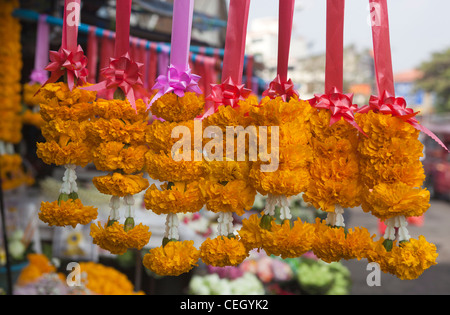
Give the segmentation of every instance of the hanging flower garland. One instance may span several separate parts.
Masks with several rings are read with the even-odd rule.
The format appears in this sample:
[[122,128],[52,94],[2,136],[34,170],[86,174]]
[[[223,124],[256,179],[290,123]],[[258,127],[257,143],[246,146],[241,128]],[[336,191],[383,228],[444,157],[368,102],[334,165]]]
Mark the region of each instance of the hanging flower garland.
[[[218,214],[217,236],[213,238],[209,237],[203,242],[200,248],[200,258],[206,264],[217,267],[239,265],[248,255],[248,250],[234,229],[233,214],[240,216],[252,208],[257,191],[248,183],[248,175],[251,168],[251,162],[248,157],[249,148],[245,146],[245,131],[243,138],[234,127],[246,128],[252,121],[248,113],[251,107],[257,104],[257,100],[250,96],[251,91],[245,88],[241,82],[244,57],[244,47],[249,7],[249,1],[231,1],[230,4],[222,74],[222,83],[211,85],[211,93],[207,98],[211,107],[212,113],[203,119],[203,123],[206,135],[210,140],[205,139],[205,160],[203,166],[205,170],[205,179],[202,185],[202,190],[206,198],[206,209]],[[256,136],[249,134],[250,138]],[[231,129],[232,135],[228,134]]]
[[[96,92],[85,91],[79,88],[86,84],[87,72],[86,68],[87,60],[80,46],[77,46],[77,40],[78,28],[77,23],[70,23],[66,20],[63,26],[62,46],[58,51],[50,51],[50,62],[44,70],[50,71],[50,76],[38,92],[42,100],[41,115],[45,122],[41,129],[46,142],[37,143],[37,155],[44,163],[64,166],[65,170],[58,200],[51,202],[42,202],[39,214],[40,220],[51,226],[70,226],[74,227],[78,224],[85,225],[98,217],[97,209],[90,206],[84,206],[78,197],[76,166],[85,167],[92,159],[91,151],[87,143],[87,126],[90,116],[92,103],[96,97]],[[79,21],[79,13],[76,8],[80,0],[67,0],[65,4],[64,19],[74,10],[75,22]],[[90,114],[68,117],[61,113],[70,112],[80,113],[71,107],[83,108],[82,112]],[[63,76],[65,82],[56,82]]]
[[19,143],[22,139],[22,121],[21,86],[20,82],[21,78],[22,60],[21,46],[20,42],[21,26],[19,21],[12,16],[12,12],[19,6],[19,1],[6,1],[4,0],[0,2],[0,38],[2,45],[0,48],[0,66],[2,70],[2,74],[0,78],[1,91],[0,96],[2,100],[0,106],[0,114],[2,118],[0,125],[0,161],[2,185],[2,189],[8,190],[16,188],[24,184],[29,185],[33,184],[34,180],[32,176],[26,172],[22,164],[22,157],[18,154],[14,152],[14,145]]
[[[178,213],[198,212],[204,206],[204,199],[199,187],[200,180],[203,175],[201,160],[197,161],[196,154],[201,154],[201,150],[196,152],[192,139],[194,118],[200,115],[204,108],[204,100],[198,85],[200,77],[191,73],[188,64],[189,47],[193,12],[193,1],[184,1],[176,0],[174,4],[170,66],[166,74],[158,77],[153,89],[158,91],[151,101],[151,112],[163,121],[155,120],[146,131],[146,140],[150,149],[145,155],[146,170],[151,178],[165,183],[158,188],[155,184],[151,185],[144,195],[145,207],[157,214],[166,214],[166,227],[162,245],[158,247],[150,249],[143,259],[144,266],[150,270],[160,275],[170,275],[175,276],[188,272],[198,263],[199,253],[193,241],[187,240],[180,241],[178,229],[179,223]],[[189,139],[179,148],[174,150],[176,142],[183,140],[187,131]]]
[[[308,170],[311,159],[310,133],[308,123],[309,118],[312,114],[312,109],[307,101],[300,100],[291,80],[287,78],[289,53],[294,7],[294,1],[280,1],[279,20],[279,34],[277,76],[270,84],[268,89],[263,93],[264,97],[258,105],[252,107],[249,114],[258,128],[259,159],[252,164],[252,168],[249,174],[249,182],[260,193],[268,196],[261,218],[254,214],[248,219],[243,220],[243,226],[238,232],[247,248],[263,248],[268,255],[274,255],[284,257],[296,257],[310,250],[311,243],[309,239],[313,230],[311,226],[303,224],[299,219],[291,225],[291,215],[288,197],[300,194],[306,190],[309,180]],[[278,205],[280,209],[279,217],[282,223],[275,223],[276,215],[275,210]],[[265,151],[261,152],[261,143],[266,144]]]
[[416,240],[411,238],[407,229],[407,218],[413,216],[421,216],[428,210],[430,195],[428,190],[422,187],[425,176],[420,158],[423,154],[423,146],[419,139],[419,134],[422,130],[446,149],[442,142],[432,133],[418,122],[414,117],[417,113],[407,107],[406,102],[402,97],[395,97],[389,38],[387,4],[385,0],[370,0],[380,8],[377,12],[381,25],[373,24],[372,28],[374,45],[374,57],[376,61],[376,73],[379,96],[371,96],[369,104],[360,109],[356,117],[358,123],[368,136],[360,137],[358,149],[361,156],[360,161],[361,179],[363,188],[362,195],[362,209],[383,221],[387,226],[384,236],[374,245],[368,260],[379,263],[383,271],[391,273],[401,279],[414,279],[421,275],[423,271],[436,263],[437,254],[435,245],[427,241],[423,235]]
[[[144,100],[135,98],[135,93],[142,90],[142,64],[134,62],[129,55],[129,21],[131,10],[131,1],[117,2],[117,12],[116,17],[117,27],[115,49],[115,57],[111,58],[109,66],[101,70],[104,81],[85,88],[89,91],[104,91],[108,89],[114,89],[114,100],[99,99],[93,103],[92,110],[94,117],[90,119],[88,126],[88,140],[93,156],[93,162],[97,170],[106,172],[110,174],[93,177],[93,183],[99,192],[111,196],[110,203],[110,214],[106,223],[91,224],[90,234],[93,238],[93,243],[114,254],[123,254],[130,248],[142,249],[149,241],[151,234],[149,227],[135,221],[135,195],[145,190],[149,184],[148,180],[144,177],[145,164],[144,159],[147,149],[144,136],[148,121],[149,111]],[[125,206],[125,221],[120,224],[121,197]]]

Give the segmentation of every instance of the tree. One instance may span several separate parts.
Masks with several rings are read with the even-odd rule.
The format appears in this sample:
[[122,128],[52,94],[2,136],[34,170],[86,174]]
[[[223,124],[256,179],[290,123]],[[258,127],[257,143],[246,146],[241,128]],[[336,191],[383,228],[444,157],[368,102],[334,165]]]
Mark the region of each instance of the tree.
[[423,77],[417,80],[416,85],[427,92],[433,92],[436,96],[436,112],[450,112],[450,47],[444,51],[433,53],[430,60],[424,62],[418,67],[423,73]]

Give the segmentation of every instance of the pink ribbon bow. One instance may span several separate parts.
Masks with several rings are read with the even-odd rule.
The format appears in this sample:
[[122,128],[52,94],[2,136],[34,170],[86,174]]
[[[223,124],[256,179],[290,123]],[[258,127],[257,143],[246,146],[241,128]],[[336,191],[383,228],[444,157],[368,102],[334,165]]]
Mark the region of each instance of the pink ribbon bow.
[[420,112],[414,112],[412,108],[407,108],[406,100],[402,97],[396,97],[384,90],[382,97],[372,95],[369,100],[369,105],[362,106],[358,111],[358,113],[366,113],[370,110],[376,113],[380,112],[387,115],[391,115],[399,118],[413,126],[416,129],[425,133],[433,139],[439,144],[447,151],[449,150],[438,137],[432,132],[424,126],[420,124],[418,120],[414,117]]
[[291,79],[285,82],[282,82],[281,79],[280,75],[276,75],[278,76],[269,84],[269,88],[262,93],[262,96],[267,96],[272,99],[274,99],[277,97],[281,97],[284,102],[290,101],[288,100],[295,95],[298,97],[298,93],[294,90],[294,85]]
[[165,94],[171,92],[175,93],[178,97],[183,97],[186,92],[193,92],[197,94],[201,94],[202,92],[198,84],[201,77],[197,75],[191,73],[191,70],[189,69],[185,71],[179,71],[174,65],[170,65],[167,72],[167,75],[160,75],[156,80],[156,84],[151,89],[158,90],[157,94],[153,98],[150,103],[150,105],[160,97]]
[[101,70],[101,74],[106,78],[104,81],[88,87],[83,87],[83,89],[93,91],[105,91],[109,89],[115,89],[120,88],[125,93],[126,97],[134,109],[136,109],[135,101],[137,93],[143,93],[147,98],[147,94],[143,88],[143,82],[142,78],[143,64],[133,61],[128,52],[118,58],[111,58],[109,66]]
[[330,122],[330,126],[337,122],[342,118],[349,123],[359,131],[365,135],[364,131],[359,127],[355,121],[354,113],[356,112],[358,108],[356,104],[353,104],[353,94],[342,94],[335,86],[329,94],[324,94],[320,95],[316,94],[314,99],[310,100],[311,106],[312,106],[318,109],[328,109],[331,113]]
[[214,102],[214,111],[216,111],[220,105],[228,105],[232,107],[238,107],[238,100],[244,100],[251,94],[251,90],[244,87],[246,84],[235,84],[231,78],[232,77],[228,77],[223,83],[219,84],[211,84],[211,94],[205,99]]
[[75,85],[75,77],[77,80],[77,85],[81,85],[85,84],[88,75],[87,64],[87,58],[84,53],[80,45],[78,45],[77,50],[73,52],[67,49],[61,48],[57,51],[50,51],[49,54],[50,62],[45,69],[46,70],[51,72],[50,78],[43,85],[56,82],[59,78],[65,74],[67,74],[67,83],[70,90],[72,90]]

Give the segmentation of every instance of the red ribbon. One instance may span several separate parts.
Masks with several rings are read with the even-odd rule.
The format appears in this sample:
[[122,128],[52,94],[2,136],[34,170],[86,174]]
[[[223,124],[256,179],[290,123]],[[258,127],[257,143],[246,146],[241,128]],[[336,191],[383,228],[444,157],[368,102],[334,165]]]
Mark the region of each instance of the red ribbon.
[[77,85],[82,85],[86,83],[87,78],[88,74],[87,65],[87,57],[85,56],[81,46],[78,45],[77,50],[73,52],[69,50],[61,48],[57,51],[50,51],[49,54],[50,62],[45,69],[46,70],[51,72],[51,76],[44,84],[56,82],[60,77],[67,73],[67,83],[70,90],[72,90],[75,85],[75,77],[77,80]]
[[358,108],[357,104],[353,104],[353,94],[347,94],[341,93],[335,86],[330,93],[321,95],[315,94],[315,98],[310,101],[312,107],[319,109],[328,109],[331,113],[330,122],[330,126],[342,119],[343,119],[349,123],[358,130],[358,131],[367,136],[361,128],[356,124],[354,114]]
[[262,96],[267,96],[272,99],[274,99],[277,97],[281,97],[284,102],[290,101],[288,100],[295,95],[298,97],[299,95],[294,89],[294,85],[291,79],[285,82],[282,82],[281,79],[280,75],[276,75],[278,76],[269,84],[269,88],[262,93]]
[[214,111],[216,111],[220,105],[228,105],[232,107],[238,107],[238,100],[245,100],[251,93],[250,89],[245,88],[245,84],[235,84],[229,76],[223,83],[219,84],[211,84],[211,94],[205,99],[214,102]]
[[381,98],[373,95],[370,97],[369,104],[362,107],[356,112],[361,113],[366,113],[371,110],[376,113],[382,113],[386,115],[391,115],[399,118],[413,126],[416,129],[423,132],[429,136],[433,139],[447,151],[449,150],[440,139],[432,132],[424,126],[420,124],[418,120],[414,117],[420,112],[414,112],[412,108],[407,108],[407,103],[403,97],[396,97],[385,90]]
[[135,94],[140,93],[144,93],[145,97],[148,97],[148,93],[146,93],[143,87],[143,76],[142,72],[144,64],[135,62],[130,57],[128,51],[127,53],[119,58],[111,58],[109,66],[101,70],[101,74],[105,79],[104,81],[88,87],[82,87],[86,90],[103,92],[109,89],[115,89],[120,88],[125,94],[131,105],[136,109],[135,100]]

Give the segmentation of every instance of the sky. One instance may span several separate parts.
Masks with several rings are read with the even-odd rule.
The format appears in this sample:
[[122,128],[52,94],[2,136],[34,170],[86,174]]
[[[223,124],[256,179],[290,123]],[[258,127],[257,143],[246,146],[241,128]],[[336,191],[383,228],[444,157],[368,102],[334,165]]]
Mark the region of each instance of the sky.
[[[440,51],[450,47],[450,0],[388,0],[388,7],[393,69],[395,73],[409,70],[415,68],[422,62],[430,58],[432,53]],[[310,45],[312,53],[325,52],[326,6],[326,0],[297,0],[296,5],[302,8],[294,12],[294,32],[305,38]],[[344,38],[344,45],[354,44],[359,48],[372,48],[371,30],[367,21],[369,14],[368,0],[346,0]],[[278,0],[252,0],[250,4],[249,21],[249,27],[252,20],[256,18],[267,17],[278,17]]]

